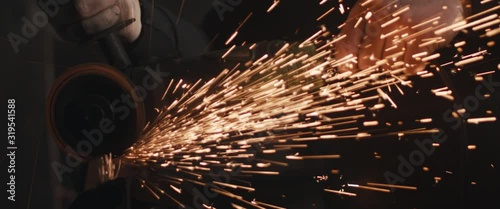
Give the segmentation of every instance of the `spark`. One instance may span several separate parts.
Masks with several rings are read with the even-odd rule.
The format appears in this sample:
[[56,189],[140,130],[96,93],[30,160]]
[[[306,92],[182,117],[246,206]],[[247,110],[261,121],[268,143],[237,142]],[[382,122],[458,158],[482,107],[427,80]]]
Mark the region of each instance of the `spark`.
[[317,159],[338,159],[342,156],[338,155],[321,155],[305,156],[301,156],[289,155],[291,156],[286,156],[286,159],[295,160],[300,160]]
[[352,196],[357,196],[357,194],[343,191],[338,190],[340,191],[328,189],[324,189],[324,191],[325,191],[341,195]]
[[423,123],[431,123],[433,121],[432,118],[425,118],[423,119],[417,120],[418,122]]
[[417,190],[417,187],[411,186],[398,185],[390,184],[373,183],[368,182],[367,185],[371,186],[384,187],[399,189],[412,190]]
[[397,106],[394,102],[389,96],[389,95],[384,92],[379,88],[378,87],[377,91],[381,96],[384,100],[389,100],[391,104],[392,107],[397,108]]
[[418,58],[419,57],[426,56],[427,54],[427,52],[420,52],[422,53],[418,53],[411,56],[414,58]]
[[227,57],[236,47],[236,45],[234,45],[228,49],[223,55],[221,58],[223,59]]
[[482,16],[488,13],[493,12],[500,9],[500,5],[493,7],[480,12],[466,18],[466,20],[469,20],[474,19],[478,17]]
[[315,34],[308,38],[298,46],[301,48],[304,47],[306,44],[312,42],[310,41],[316,38],[322,33],[324,32],[321,30],[319,30],[319,31],[315,33]]
[[435,31],[434,33],[437,35],[441,35],[456,28],[460,27],[466,24],[466,21],[460,21],[458,22],[448,26]]
[[172,185],[169,186],[175,191],[180,194],[182,191],[182,190]]
[[354,28],[358,28],[358,27],[363,20],[363,18],[361,17],[359,18],[358,19],[358,20],[355,25]]
[[381,26],[381,28],[384,28],[392,24],[398,22],[396,21],[400,20],[400,17],[398,16],[396,17],[395,17],[388,21],[383,23]]
[[362,124],[365,126],[376,126],[380,123],[377,121],[367,121]]
[[497,28],[493,30],[487,32],[486,35],[488,37],[496,36],[496,35],[500,34],[500,28]]
[[339,10],[341,14],[344,14],[345,12],[344,5],[342,4],[339,5]]
[[454,44],[454,45],[456,48],[465,46],[466,45],[466,41],[461,41]]
[[433,54],[429,56],[422,58],[422,61],[425,62],[427,62],[438,58],[442,55],[440,53],[437,53]]
[[476,74],[476,76],[482,76],[486,75],[493,74],[496,72],[494,71],[489,71],[485,72]]
[[233,33],[228,39],[225,43],[225,45],[228,45],[235,39],[239,32],[237,31],[233,32]]
[[410,6],[408,5],[404,7],[397,11],[392,14],[393,18],[394,17],[401,15],[401,14],[409,11],[410,10]]
[[362,3],[361,4],[362,7],[364,7],[373,1],[374,0],[367,0]]
[[471,124],[476,124],[488,122],[494,122],[496,121],[496,117],[486,117],[482,118],[471,118],[467,119],[467,122]]
[[484,59],[484,56],[478,56],[476,57],[475,57],[463,60],[460,61],[455,63],[455,66],[460,67],[476,62],[480,61]]
[[368,20],[372,17],[373,13],[369,11],[370,12],[367,12],[364,18],[366,20]]
[[500,23],[500,19],[496,19],[496,20],[486,23],[482,24],[478,26],[473,27],[472,30],[475,31],[481,30],[489,27],[492,26],[498,25]]
[[362,189],[367,190],[382,192],[386,193],[390,193],[390,190],[386,189],[378,188],[376,187],[366,186],[355,184],[348,184],[349,187]]
[[334,11],[335,8],[333,7],[330,9],[315,20],[319,21],[325,17],[329,14]]
[[270,13],[272,11],[279,5],[280,1],[281,0],[274,0],[274,3],[268,8],[267,13]]
[[495,14],[488,16],[475,21],[470,23],[465,24],[459,27],[453,28],[453,31],[457,31],[474,26],[478,25],[485,22],[490,21],[497,18],[498,16],[498,14]]
[[232,34],[227,40],[225,43],[225,45],[229,45],[237,36],[239,33],[239,31],[243,26],[250,18],[253,14],[254,13],[250,13],[238,26],[234,32]]
[[282,207],[281,207],[266,203],[257,201],[253,201],[259,205],[262,205],[270,208],[279,209],[287,209]]
[[241,189],[249,191],[255,191],[255,189],[253,188],[239,185],[224,183],[216,181],[212,182],[214,183],[225,187],[229,187],[235,189]]

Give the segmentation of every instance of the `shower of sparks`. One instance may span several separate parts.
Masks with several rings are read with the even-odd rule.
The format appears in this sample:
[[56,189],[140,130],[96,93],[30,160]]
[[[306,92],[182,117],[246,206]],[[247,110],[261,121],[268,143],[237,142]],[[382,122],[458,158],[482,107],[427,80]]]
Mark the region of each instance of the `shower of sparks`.
[[113,159],[111,154],[108,154],[100,158],[100,164],[98,170],[99,176],[99,180],[102,184],[103,183],[116,179],[119,173],[121,166],[121,162],[118,158],[118,160]]
[[[257,191],[251,183],[240,180],[247,176],[257,175],[270,176],[280,175],[280,171],[296,161],[325,160],[337,160],[343,157],[337,153],[312,154],[307,151],[309,142],[341,140],[361,140],[385,137],[397,137],[432,134],[440,131],[429,127],[433,125],[433,118],[419,118],[412,124],[389,123],[378,119],[375,115],[380,109],[398,109],[397,101],[390,97],[392,90],[405,95],[405,90],[412,87],[411,81],[407,80],[404,73],[409,64],[393,61],[403,56],[404,52],[393,53],[370,67],[356,72],[337,73],[337,67],[357,63],[358,57],[352,54],[340,59],[334,59],[335,50],[334,44],[347,36],[332,36],[325,29],[321,29],[302,43],[288,44],[274,55],[266,55],[243,68],[224,69],[219,75],[205,83],[200,81],[192,85],[183,84],[182,80],[169,82],[163,98],[175,98],[169,105],[157,107],[158,117],[150,122],[142,138],[120,158],[124,163],[158,172],[155,178],[141,178],[142,186],[158,199],[165,197],[184,207],[177,195],[189,193],[178,186],[185,182],[205,187],[208,183],[218,185],[210,190],[233,200],[232,206],[236,208],[282,208],[272,204],[245,198],[240,194]],[[393,35],[409,29],[404,27],[380,36],[394,42],[411,41],[424,33],[434,31],[435,37],[426,39],[421,48],[444,40],[439,36],[449,31],[483,30],[485,38],[499,34],[498,15],[489,13],[497,10],[493,8],[475,17],[447,26],[439,23],[440,17],[434,17],[410,27],[420,31],[413,34]],[[344,189],[340,186],[323,191],[345,196],[357,197],[355,190],[390,193],[392,189],[417,190],[414,186],[372,183],[366,185],[348,184]],[[397,8],[381,23],[382,28],[398,23],[404,14],[411,10],[410,5]],[[443,64],[461,67],[483,60],[486,51],[464,55],[461,60]],[[212,172],[221,170],[231,174],[231,179],[226,182],[208,179]],[[426,62],[439,58],[440,54],[417,53],[410,56],[414,59]],[[451,90],[445,87],[431,91],[437,96],[454,101]],[[496,117],[468,118],[467,123],[477,124],[496,121]],[[353,21],[357,21],[355,28],[375,14],[368,10]],[[227,40],[226,46],[233,42],[243,24],[252,16],[251,12]],[[424,71],[417,74],[424,79],[435,76],[433,72]],[[228,56],[237,45],[233,45],[222,57]],[[317,19],[319,21],[334,10],[332,8]],[[465,46],[466,41],[453,44],[457,48]],[[365,0],[361,6],[371,5],[372,0]],[[343,14],[346,10],[341,3],[338,10]],[[268,12],[280,3],[276,0]],[[339,170],[331,169],[332,174],[340,174]],[[312,47],[316,50],[313,54],[308,49]],[[376,159],[381,159],[382,155],[376,154]],[[435,177],[438,183],[443,177]],[[386,51],[397,50],[396,46]],[[481,77],[488,73],[476,75]]]

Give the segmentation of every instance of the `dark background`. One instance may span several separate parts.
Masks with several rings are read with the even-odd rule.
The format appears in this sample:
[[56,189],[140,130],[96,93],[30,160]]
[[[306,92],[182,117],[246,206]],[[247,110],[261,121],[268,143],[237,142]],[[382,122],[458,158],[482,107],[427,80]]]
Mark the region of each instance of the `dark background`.
[[[357,198],[346,198],[322,192],[322,188],[331,186],[334,190],[346,182],[384,182],[383,174],[386,170],[397,172],[397,155],[407,156],[415,147],[411,138],[400,141],[394,138],[387,138],[362,141],[343,141],[330,144],[312,144],[317,152],[338,153],[346,156],[339,162],[321,161],[308,165],[298,165],[279,179],[271,178],[255,179],[255,186],[261,189],[258,197],[289,208],[411,208],[472,208],[484,204],[497,204],[489,208],[498,208],[496,197],[500,197],[497,162],[499,141],[498,122],[480,126],[472,126],[464,130],[452,131],[448,125],[439,122],[451,137],[446,145],[437,154],[426,160],[425,165],[431,168],[431,172],[423,172],[420,167],[405,184],[419,186],[419,192],[399,191],[393,194],[384,194],[373,192],[359,192]],[[2,66],[0,70],[1,91],[0,98],[4,106],[8,97],[16,99],[17,148],[16,203],[5,202],[5,166],[7,159],[2,148],[1,162],[2,208],[42,208],[65,209],[79,193],[85,189],[83,174],[87,173],[84,167],[65,177],[63,182],[59,182],[50,166],[53,161],[63,162],[63,155],[47,135],[44,120],[44,104],[46,95],[55,77],[70,66],[88,62],[105,62],[97,45],[81,48],[73,44],[60,41],[50,26],[43,27],[29,43],[20,47],[19,53],[14,52],[6,36],[10,32],[20,34],[22,16],[30,18],[37,9],[33,0],[4,0],[0,12],[0,54]],[[215,12],[211,0],[188,0],[183,4],[181,0],[157,1],[174,14],[178,14],[182,5],[182,19],[197,27],[205,36],[209,49],[223,49],[225,40],[251,11],[254,15],[241,30],[235,43],[280,39],[291,41],[303,40],[318,30],[317,18],[333,6],[337,8],[338,2],[330,2],[320,7],[318,1],[300,0],[283,0],[271,14],[266,13],[267,8],[272,4],[273,0],[257,1],[245,0],[231,12],[225,12],[222,22]],[[401,112],[414,112],[404,117],[422,118],[427,115],[439,117],[451,104],[427,96],[427,101],[423,100],[400,98],[402,105]],[[332,15],[319,23],[327,25],[334,33],[338,32],[336,26],[345,20],[346,15],[341,15],[336,8]],[[331,168],[340,168],[343,178],[331,174],[330,181],[318,183],[313,179],[311,173],[328,175]],[[444,83],[439,79],[421,83],[422,91]],[[465,155],[464,143],[478,145],[478,151]],[[498,54],[491,54],[492,62],[484,68],[496,69]],[[378,160],[373,157],[373,152],[382,153],[384,159]],[[444,178],[440,183],[433,182],[435,175]],[[343,4],[348,8],[354,2],[348,1]],[[471,180],[477,182],[477,186],[470,185]],[[304,168],[314,170],[306,173]],[[440,108],[429,108],[441,104]],[[416,111],[415,103],[420,105]],[[395,114],[388,112],[387,117]],[[453,174],[445,173],[451,170]]]

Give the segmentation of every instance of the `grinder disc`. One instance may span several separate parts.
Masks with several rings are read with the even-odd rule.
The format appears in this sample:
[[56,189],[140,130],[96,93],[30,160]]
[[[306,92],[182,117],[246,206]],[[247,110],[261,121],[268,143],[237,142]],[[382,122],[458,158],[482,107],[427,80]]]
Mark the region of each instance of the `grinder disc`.
[[126,149],[130,148],[139,137],[145,124],[145,112],[142,100],[134,91],[134,87],[127,77],[113,67],[101,64],[84,64],[72,68],[68,70],[56,80],[49,94],[46,106],[46,121],[50,133],[60,148],[70,155],[81,160],[87,160],[111,153],[116,156],[122,154]]

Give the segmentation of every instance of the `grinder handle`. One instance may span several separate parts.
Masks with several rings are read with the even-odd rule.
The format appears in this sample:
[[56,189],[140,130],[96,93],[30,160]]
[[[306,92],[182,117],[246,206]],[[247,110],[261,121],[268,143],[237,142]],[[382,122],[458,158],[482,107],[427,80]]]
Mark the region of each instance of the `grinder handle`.
[[131,62],[129,57],[119,36],[114,32],[111,33],[106,35],[99,40],[99,43],[108,60],[109,60],[110,64],[119,69],[125,69],[131,65]]
[[135,18],[133,18],[116,24],[104,30],[92,35],[88,37],[83,41],[82,40],[82,45],[88,45],[99,41],[100,46],[106,57],[110,63],[112,65],[118,69],[124,70],[130,66],[131,62],[129,57],[126,51],[122,41],[116,32],[126,27],[136,21]]

